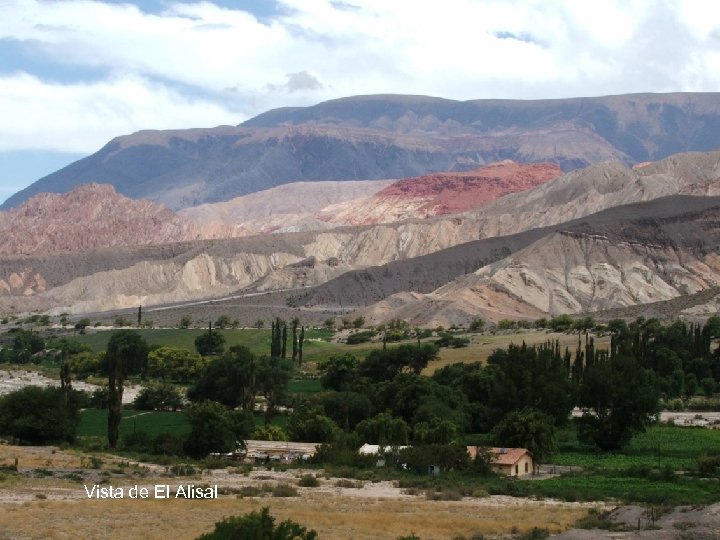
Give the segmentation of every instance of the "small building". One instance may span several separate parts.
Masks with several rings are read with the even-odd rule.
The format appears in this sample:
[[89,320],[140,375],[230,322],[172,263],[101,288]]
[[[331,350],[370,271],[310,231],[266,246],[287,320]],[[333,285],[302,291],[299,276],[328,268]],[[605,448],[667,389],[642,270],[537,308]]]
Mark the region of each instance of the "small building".
[[408,448],[408,446],[381,445],[374,444],[370,444],[364,443],[357,452],[361,455],[383,455],[391,451],[397,451],[402,450]]
[[[528,449],[522,448],[503,448],[491,447],[484,449],[488,452],[490,459],[490,465],[494,471],[512,477],[517,477],[534,474],[536,465],[534,457]],[[483,449],[482,447],[472,446],[468,446],[467,449],[471,459],[475,459],[478,453],[478,448]]]
[[275,462],[289,462],[301,460],[308,460],[314,456],[320,443],[309,443],[282,441],[274,441],[246,440],[246,459],[258,462],[272,461]]

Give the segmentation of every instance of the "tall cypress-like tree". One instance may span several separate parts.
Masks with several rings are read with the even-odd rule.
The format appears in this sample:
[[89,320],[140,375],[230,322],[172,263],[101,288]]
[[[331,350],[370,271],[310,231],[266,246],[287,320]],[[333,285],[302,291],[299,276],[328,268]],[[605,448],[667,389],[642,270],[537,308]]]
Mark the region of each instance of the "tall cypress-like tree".
[[275,346],[275,323],[274,319],[271,319],[271,337],[270,352],[270,356],[274,358]]
[[299,338],[298,343],[298,365],[302,365],[303,360],[303,356],[304,330],[304,326],[302,326],[301,329]]
[[298,338],[297,333],[299,322],[299,318],[294,318],[291,323],[292,333],[292,361],[294,365],[297,357],[298,351],[298,345],[297,340]]
[[143,371],[147,362],[148,345],[137,332],[130,330],[121,330],[113,334],[108,343],[105,359],[108,378],[109,395],[108,404],[108,438],[110,448],[116,449],[119,435],[119,427],[122,416],[122,399],[125,380],[128,374],[139,373]]
[[283,320],[282,329],[282,333],[281,352],[280,357],[284,359],[286,358],[287,350],[287,325]]
[[137,327],[140,328],[142,324],[142,307],[141,304],[138,308],[137,317]]

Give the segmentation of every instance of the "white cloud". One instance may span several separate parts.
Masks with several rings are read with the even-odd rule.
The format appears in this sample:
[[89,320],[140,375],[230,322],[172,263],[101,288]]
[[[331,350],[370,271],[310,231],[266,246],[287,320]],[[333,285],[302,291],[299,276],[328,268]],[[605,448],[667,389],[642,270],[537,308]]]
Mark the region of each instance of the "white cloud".
[[[595,2],[526,0],[445,0],[441,2],[418,2],[410,0],[280,0],[284,13],[262,23],[247,12],[219,7],[211,3],[169,3],[165,13],[148,15],[132,5],[81,0],[7,0],[0,3],[0,38],[38,42],[56,63],[105,68],[114,73],[109,80],[88,84],[52,85],[22,74],[0,81],[0,111],[12,114],[0,127],[0,146],[32,144],[66,150],[96,148],[110,136],[140,129],[233,123],[272,107],[308,104],[340,96],[375,93],[426,94],[458,99],[495,98],[545,98],[650,91],[720,91],[720,18],[712,16],[715,3],[632,0]],[[21,117],[19,111],[28,119],[24,138],[11,135]]]
[[212,102],[190,100],[164,87],[136,77],[127,77],[90,84],[74,84],[70,85],[50,84],[26,74],[0,77],[0,150],[40,149],[82,153],[95,151],[113,137],[147,127],[162,129],[235,123],[232,113]]

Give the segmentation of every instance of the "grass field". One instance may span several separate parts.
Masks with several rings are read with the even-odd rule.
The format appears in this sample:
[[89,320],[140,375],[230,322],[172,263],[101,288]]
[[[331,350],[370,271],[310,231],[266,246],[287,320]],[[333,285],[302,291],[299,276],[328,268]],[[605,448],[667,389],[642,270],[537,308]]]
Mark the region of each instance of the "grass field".
[[306,496],[283,499],[229,498],[210,500],[173,499],[169,500],[88,500],[72,501],[50,500],[3,506],[0,512],[0,538],[75,538],[127,540],[141,538],[152,540],[171,538],[178,540],[191,540],[213,529],[215,523],[229,516],[240,515],[269,506],[272,514],[280,521],[288,518],[317,531],[319,540],[391,540],[414,532],[424,539],[447,539],[459,536],[508,534],[513,530],[526,531],[536,525],[556,532],[567,529],[588,511],[583,508],[547,504],[531,501],[511,506],[483,505],[482,500],[471,503],[464,501],[449,502],[427,501],[416,498],[393,500],[350,497],[313,493]]
[[[144,431],[153,437],[164,432],[180,435],[188,433],[191,429],[183,412],[154,412],[123,410],[123,418],[120,425],[120,436],[135,431]],[[86,436],[107,437],[107,410],[101,409],[86,409],[81,414],[81,419],[78,431],[78,436]]]
[[[199,329],[138,329],[137,332],[151,345],[182,347],[192,351],[195,350],[194,342],[197,336],[207,331]],[[270,348],[270,329],[221,329],[217,331],[226,338],[226,348],[236,345],[243,345],[247,347],[254,353],[260,355],[268,355]],[[304,356],[309,357],[317,349],[322,349],[329,344],[325,340],[330,338],[332,333],[323,329],[307,329],[305,333]],[[77,336],[77,340],[90,346],[94,351],[98,352],[106,350],[108,342],[114,331],[99,331]]]
[[720,452],[720,431],[700,427],[652,426],[645,432],[634,437],[628,446],[620,452],[612,453],[600,453],[584,448],[578,444],[573,430],[562,430],[559,434],[559,451],[552,459],[553,463],[560,465],[575,465],[586,467],[624,469],[630,467],[660,467],[669,466],[676,470],[686,468],[692,468],[696,463],[697,456],[703,453]]
[[720,501],[720,485],[716,479],[708,481],[698,478],[677,476],[671,479],[633,477],[619,472],[615,474],[567,474],[554,478],[538,481],[514,482],[507,484],[501,493],[522,496],[533,496],[554,498],[571,501],[619,500],[625,502],[676,505],[709,504]]
[[[505,349],[511,344],[521,345],[524,341],[527,345],[537,345],[542,344],[549,340],[554,341],[559,340],[561,348],[569,347],[572,352],[576,349],[578,341],[578,334],[568,334],[533,330],[516,332],[492,334],[469,334],[462,336],[470,339],[469,346],[460,348],[441,348],[440,353],[440,359],[429,364],[423,372],[424,375],[431,375],[438,369],[454,363],[465,363],[480,362],[485,363],[490,355],[497,349]],[[595,337],[595,348],[609,348],[610,337]]]

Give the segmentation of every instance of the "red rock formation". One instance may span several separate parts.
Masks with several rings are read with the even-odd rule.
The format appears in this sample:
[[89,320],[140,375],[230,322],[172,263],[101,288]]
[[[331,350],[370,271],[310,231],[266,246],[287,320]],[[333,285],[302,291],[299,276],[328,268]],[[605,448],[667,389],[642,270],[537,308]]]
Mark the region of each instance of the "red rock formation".
[[458,173],[438,173],[400,180],[366,199],[350,204],[327,208],[316,217],[328,222],[354,224],[368,224],[457,213],[479,208],[492,201],[505,195],[529,189],[562,175],[560,167],[553,163],[542,163],[522,164],[507,160],[468,172]]
[[164,206],[147,200],[132,200],[117,193],[113,186],[105,184],[84,184],[65,194],[44,193],[34,196],[16,209],[0,213],[0,254],[27,254],[64,251],[78,251],[102,247],[156,244],[178,241],[233,236],[231,228],[215,226],[211,227],[203,226],[179,216]]

